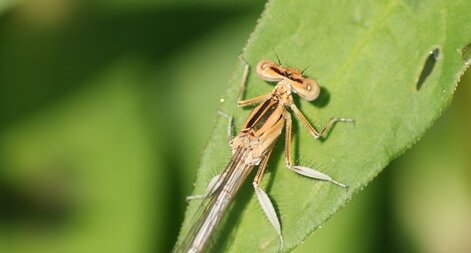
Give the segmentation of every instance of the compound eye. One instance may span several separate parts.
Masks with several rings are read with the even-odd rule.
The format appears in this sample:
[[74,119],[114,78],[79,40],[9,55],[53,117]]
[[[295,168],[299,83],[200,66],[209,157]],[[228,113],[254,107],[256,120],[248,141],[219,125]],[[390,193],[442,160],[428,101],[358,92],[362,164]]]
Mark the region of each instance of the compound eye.
[[297,92],[298,93],[300,97],[309,101],[313,101],[314,100],[318,97],[320,92],[320,88],[318,84],[315,80],[309,79],[304,79],[304,80],[300,88],[296,88]]
[[263,80],[271,82],[277,82],[283,80],[282,71],[281,67],[277,64],[274,62],[270,60],[263,60],[258,63],[256,71],[257,71],[257,75]]

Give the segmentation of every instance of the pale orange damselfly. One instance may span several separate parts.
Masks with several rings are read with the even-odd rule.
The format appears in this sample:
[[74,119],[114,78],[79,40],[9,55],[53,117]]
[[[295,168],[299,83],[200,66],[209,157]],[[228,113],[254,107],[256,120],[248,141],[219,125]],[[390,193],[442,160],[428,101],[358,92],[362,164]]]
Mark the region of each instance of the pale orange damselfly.
[[[280,223],[270,198],[259,186],[266,168],[269,157],[278,138],[285,128],[285,142],[286,166],[291,170],[299,174],[315,179],[327,181],[346,188],[345,185],[334,180],[326,174],[308,167],[293,165],[291,152],[292,122],[291,115],[287,109],[291,110],[295,116],[308,130],[311,135],[317,139],[321,137],[337,122],[352,122],[353,120],[345,118],[331,118],[324,128],[318,131],[313,127],[294,103],[292,93],[296,94],[307,101],[314,101],[320,93],[320,87],[315,80],[304,77],[302,72],[293,68],[286,68],[270,60],[262,60],[257,65],[256,72],[261,79],[270,82],[275,82],[276,86],[270,93],[246,100],[239,100],[238,105],[242,107],[259,104],[250,114],[243,125],[241,130],[230,142],[233,156],[223,172],[212,179],[209,184],[205,195],[192,196],[188,199],[204,198],[197,212],[191,229],[182,236],[173,250],[174,253],[197,253],[204,252],[207,247],[210,238],[233,198],[254,167],[258,166],[258,170],[254,179],[253,184],[257,198],[264,212],[280,239],[280,250],[283,246],[283,240]],[[241,83],[241,95],[244,89],[249,70],[249,65],[245,64],[243,77]],[[230,115],[221,114],[226,117],[232,122]]]

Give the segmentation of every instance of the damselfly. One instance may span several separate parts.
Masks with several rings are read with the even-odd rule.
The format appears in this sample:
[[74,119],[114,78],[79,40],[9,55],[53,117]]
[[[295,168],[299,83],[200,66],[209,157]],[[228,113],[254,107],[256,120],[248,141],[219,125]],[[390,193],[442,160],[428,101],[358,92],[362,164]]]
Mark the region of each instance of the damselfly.
[[[325,133],[337,122],[353,122],[349,118],[332,118],[319,132],[314,128],[294,103],[292,93],[296,94],[305,100],[312,101],[316,99],[320,92],[320,87],[315,80],[304,77],[302,72],[293,68],[285,68],[271,60],[263,60],[257,64],[256,72],[260,78],[269,82],[275,82],[276,86],[270,93],[245,100],[239,100],[237,105],[242,107],[259,104],[249,115],[238,134],[230,142],[232,157],[224,171],[212,179],[208,185],[206,194],[188,197],[188,199],[205,198],[196,214],[192,227],[178,242],[173,251],[177,253],[187,252],[196,253],[203,252],[206,248],[211,235],[222,218],[230,202],[254,167],[258,166],[258,170],[253,181],[253,186],[259,202],[266,216],[280,238],[280,248],[284,247],[280,223],[270,198],[259,186],[266,168],[269,157],[278,138],[285,128],[285,158],[287,168],[299,174],[315,179],[327,181],[345,188],[345,185],[334,180],[326,174],[308,167],[295,165],[294,166],[291,153],[292,123],[291,115],[287,109],[291,110],[295,116],[308,130],[313,137],[318,139]],[[241,86],[241,95],[244,89],[249,70],[249,64],[245,64]],[[227,115],[221,114],[229,118],[230,125],[233,119]]]

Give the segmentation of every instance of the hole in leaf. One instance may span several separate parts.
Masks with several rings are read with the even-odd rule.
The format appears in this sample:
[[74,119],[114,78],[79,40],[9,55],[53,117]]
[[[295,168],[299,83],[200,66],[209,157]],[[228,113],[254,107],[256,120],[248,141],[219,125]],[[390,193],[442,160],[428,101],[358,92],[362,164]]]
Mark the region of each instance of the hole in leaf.
[[465,64],[471,64],[471,43],[468,44],[462,48],[461,55],[462,53],[462,59],[464,60]]
[[439,52],[440,52],[438,48],[436,48],[431,51],[424,64],[424,66],[419,77],[416,87],[417,90],[420,90],[428,77],[432,72],[437,60],[439,56]]

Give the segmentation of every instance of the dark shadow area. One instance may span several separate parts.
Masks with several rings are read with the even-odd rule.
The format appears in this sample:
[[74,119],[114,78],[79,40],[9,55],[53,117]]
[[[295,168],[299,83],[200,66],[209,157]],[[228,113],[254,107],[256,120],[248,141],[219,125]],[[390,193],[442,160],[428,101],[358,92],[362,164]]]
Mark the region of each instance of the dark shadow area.
[[471,43],[469,43],[461,49],[461,57],[465,63],[466,64],[470,64],[471,58]]
[[318,108],[322,108],[326,106],[327,106],[330,101],[330,93],[326,88],[321,86],[320,88],[320,92],[319,97],[315,100],[311,102],[312,104]]
[[14,230],[21,227],[38,232],[57,232],[59,228],[71,225],[72,218],[75,216],[76,207],[75,199],[72,195],[72,190],[66,182],[69,182],[70,177],[65,174],[63,169],[51,169],[47,174],[36,178],[13,183],[6,180],[0,174],[0,223],[3,227],[10,228]]
[[[173,150],[167,150],[164,155],[165,166],[169,168],[168,178],[169,184],[173,187],[170,189],[165,189],[169,195],[167,199],[172,200],[167,202],[166,209],[166,219],[162,221],[157,221],[155,228],[162,231],[166,231],[165,237],[162,241],[165,243],[156,245],[156,252],[171,252],[179,233],[183,219],[187,202],[185,200],[186,196],[182,191],[183,187],[181,185],[180,179],[183,177],[178,173],[182,170],[175,169],[183,166],[182,161],[171,152]],[[155,186],[158,187],[161,191],[161,187]]]
[[471,59],[471,43],[468,43],[467,45],[462,48],[461,52],[462,58],[465,63],[468,63]]
[[393,203],[394,192],[393,185],[395,177],[393,176],[396,170],[401,170],[401,161],[393,161],[388,167],[384,169],[380,176],[374,182],[377,187],[379,197],[376,198],[375,204],[378,208],[377,212],[379,216],[378,222],[375,225],[375,241],[377,242],[372,248],[372,252],[382,252],[386,253],[405,252],[418,252],[412,243],[411,238],[407,236],[403,230],[399,225],[400,223],[395,215]]
[[417,83],[416,86],[417,91],[419,91],[428,77],[432,72],[434,68],[440,52],[438,48],[435,48],[435,49],[431,51],[425,62]]

